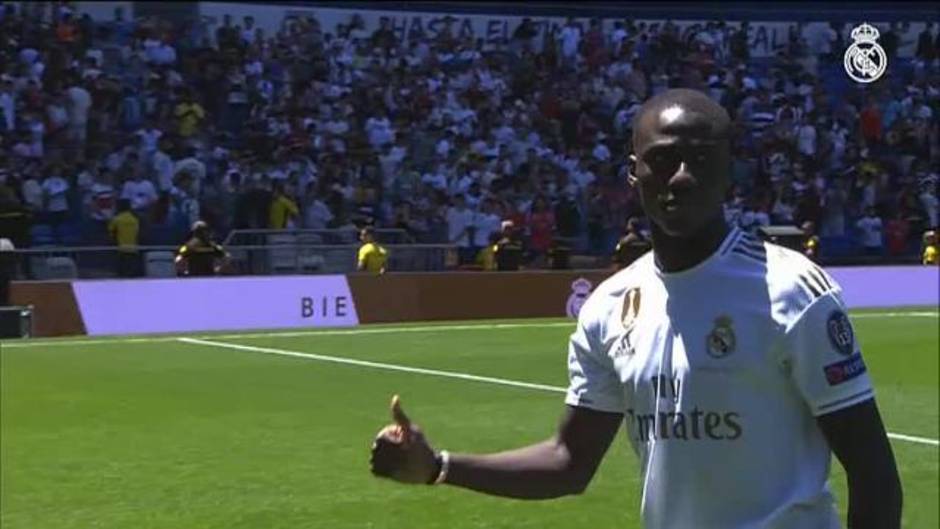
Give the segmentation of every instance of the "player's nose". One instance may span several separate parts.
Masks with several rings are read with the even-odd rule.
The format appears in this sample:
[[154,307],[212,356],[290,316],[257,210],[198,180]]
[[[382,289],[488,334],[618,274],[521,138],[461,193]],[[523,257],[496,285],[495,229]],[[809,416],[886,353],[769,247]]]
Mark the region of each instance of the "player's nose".
[[667,182],[667,188],[670,194],[676,196],[684,195],[692,191],[695,187],[696,183],[696,179],[694,175],[689,169],[688,165],[685,161],[681,161],[677,170]]

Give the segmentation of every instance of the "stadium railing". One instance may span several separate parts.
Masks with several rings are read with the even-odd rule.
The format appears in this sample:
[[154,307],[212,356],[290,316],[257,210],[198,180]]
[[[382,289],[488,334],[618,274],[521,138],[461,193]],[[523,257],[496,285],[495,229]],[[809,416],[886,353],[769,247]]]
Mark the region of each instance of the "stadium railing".
[[[358,230],[348,229],[235,229],[228,234],[223,243],[225,246],[255,244],[283,244],[287,241],[295,240],[299,244],[353,244],[357,242],[359,234]],[[414,243],[409,238],[407,231],[402,229],[374,229],[373,232],[380,243],[385,244],[405,244]]]
[[[230,264],[224,271],[225,275],[329,274],[344,274],[356,271],[359,244],[300,244],[284,243],[233,245],[224,247],[232,257]],[[15,264],[14,279],[33,280],[105,279],[118,277],[120,253],[115,246],[81,247],[53,247],[49,246],[11,251]],[[388,244],[388,271],[440,271],[452,268],[456,260],[456,246],[436,244]],[[175,267],[173,262],[178,246],[137,246],[134,276],[158,278],[176,277]]]

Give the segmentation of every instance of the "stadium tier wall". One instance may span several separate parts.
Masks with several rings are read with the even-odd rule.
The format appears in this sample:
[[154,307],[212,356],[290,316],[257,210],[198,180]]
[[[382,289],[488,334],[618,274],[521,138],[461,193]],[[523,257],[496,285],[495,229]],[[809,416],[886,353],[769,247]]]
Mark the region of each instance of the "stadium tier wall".
[[[611,272],[607,271],[529,271],[510,273],[393,273],[381,276],[345,275],[119,280],[57,282],[13,282],[11,289],[11,304],[34,306],[33,336],[110,335],[346,327],[369,323],[551,317],[575,318],[589,292]],[[886,308],[906,306],[938,306],[938,274],[934,267],[874,267],[828,268],[828,272],[843,286],[845,303],[851,308]]]

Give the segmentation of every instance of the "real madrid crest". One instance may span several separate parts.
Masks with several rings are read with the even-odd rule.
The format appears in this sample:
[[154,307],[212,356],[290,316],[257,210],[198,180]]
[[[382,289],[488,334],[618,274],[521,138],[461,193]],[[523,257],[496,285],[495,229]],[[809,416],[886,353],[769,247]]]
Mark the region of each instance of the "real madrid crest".
[[887,65],[887,57],[884,49],[876,42],[880,35],[878,29],[866,23],[852,29],[851,36],[854,42],[846,51],[844,57],[844,67],[850,78],[860,83],[870,83],[879,79],[885,72]]
[[706,342],[706,349],[709,355],[714,358],[723,358],[734,352],[736,345],[736,337],[732,325],[732,319],[726,315],[722,315],[715,319],[714,327],[707,337]]

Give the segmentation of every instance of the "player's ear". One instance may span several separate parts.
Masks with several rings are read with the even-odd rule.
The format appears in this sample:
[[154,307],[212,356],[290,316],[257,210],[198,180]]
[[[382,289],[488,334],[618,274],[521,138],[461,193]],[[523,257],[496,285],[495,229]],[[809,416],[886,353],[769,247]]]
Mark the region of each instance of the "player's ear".
[[634,153],[630,153],[627,158],[627,180],[628,184],[632,187],[636,187],[637,181],[637,177],[635,176],[637,159]]

